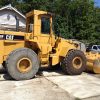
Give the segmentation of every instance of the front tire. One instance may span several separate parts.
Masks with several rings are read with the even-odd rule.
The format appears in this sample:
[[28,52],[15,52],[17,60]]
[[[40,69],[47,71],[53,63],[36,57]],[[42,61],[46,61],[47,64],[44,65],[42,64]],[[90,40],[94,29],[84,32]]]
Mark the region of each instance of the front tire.
[[35,76],[39,69],[39,61],[37,55],[33,50],[26,48],[21,48],[16,50],[15,50],[12,52],[11,53],[8,57],[6,61],[6,64],[7,70],[9,74],[13,79],[18,80],[25,80],[33,78]]
[[79,50],[71,50],[73,51],[69,51],[68,55],[65,57],[61,64],[62,66],[63,71],[67,74],[72,75],[78,75],[82,73],[82,72],[86,70],[86,58],[83,52]]

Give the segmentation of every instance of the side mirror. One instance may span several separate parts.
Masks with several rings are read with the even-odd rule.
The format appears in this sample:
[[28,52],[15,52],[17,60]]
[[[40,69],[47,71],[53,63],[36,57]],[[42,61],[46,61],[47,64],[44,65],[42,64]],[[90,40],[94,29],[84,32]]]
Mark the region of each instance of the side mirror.
[[60,33],[56,33],[57,36],[60,37],[61,37],[61,34]]
[[59,38],[60,36],[61,38],[61,34],[56,32],[55,35],[55,39]]

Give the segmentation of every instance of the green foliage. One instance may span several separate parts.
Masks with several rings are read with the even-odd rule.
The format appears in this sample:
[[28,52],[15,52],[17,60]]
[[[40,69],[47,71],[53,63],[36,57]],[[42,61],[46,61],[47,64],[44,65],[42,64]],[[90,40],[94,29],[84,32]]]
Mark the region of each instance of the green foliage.
[[24,14],[25,14],[30,11],[34,9],[49,11],[50,12],[55,13],[54,20],[53,18],[54,22],[55,33],[60,33],[62,37],[67,38],[72,38],[77,39],[83,41],[85,41],[89,43],[94,43],[100,44],[100,8],[95,8],[94,6],[94,2],[89,2],[89,0],[0,0],[0,7],[5,6],[3,5],[11,4]]

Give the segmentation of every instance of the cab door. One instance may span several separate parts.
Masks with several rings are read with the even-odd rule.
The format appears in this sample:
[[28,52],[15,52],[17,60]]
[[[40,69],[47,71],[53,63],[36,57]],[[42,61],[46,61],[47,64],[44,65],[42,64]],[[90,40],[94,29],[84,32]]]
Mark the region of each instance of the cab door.
[[51,22],[50,17],[46,16],[42,16],[41,19],[41,26],[40,24],[41,28],[40,33],[41,31],[38,41],[39,39],[39,42],[41,46],[42,55],[43,54],[47,54],[52,50],[51,41],[52,43],[51,38],[52,38],[51,35]]

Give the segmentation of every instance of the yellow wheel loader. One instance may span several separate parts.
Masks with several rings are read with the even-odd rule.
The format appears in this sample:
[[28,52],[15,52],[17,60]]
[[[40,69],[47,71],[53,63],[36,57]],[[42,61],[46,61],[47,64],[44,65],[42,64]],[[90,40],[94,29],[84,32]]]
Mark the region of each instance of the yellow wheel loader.
[[89,52],[88,53],[81,49],[81,43],[74,40],[67,40],[58,36],[57,36],[53,33],[52,26],[53,28],[52,21],[52,14],[48,12],[36,10],[34,10],[26,14],[26,32],[5,31],[0,31],[0,61],[1,67],[3,64],[5,68],[11,77],[16,80],[22,80],[29,79],[35,76],[38,71],[40,67],[45,67],[49,66],[52,67],[60,63],[62,68],[65,73],[72,75],[76,75],[80,74],[88,68],[91,70],[92,70],[97,73],[100,73],[100,66],[99,61],[100,55],[98,54],[93,54]]

